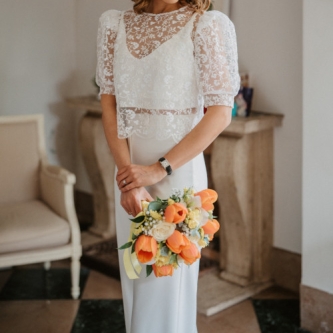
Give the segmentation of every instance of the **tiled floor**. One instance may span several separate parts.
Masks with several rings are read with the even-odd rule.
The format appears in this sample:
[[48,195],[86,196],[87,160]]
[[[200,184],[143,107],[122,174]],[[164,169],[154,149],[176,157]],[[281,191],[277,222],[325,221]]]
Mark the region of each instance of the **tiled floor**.
[[[70,284],[69,264],[67,260],[52,263],[51,271],[44,271],[41,264],[24,266],[0,271],[0,333],[125,333],[120,282],[95,271],[82,267],[80,276],[82,289],[81,298],[75,301],[71,299],[69,294]],[[297,333],[306,332],[298,328],[299,322],[299,308],[297,295],[277,287],[273,287],[257,295],[209,318],[198,314],[198,333]]]

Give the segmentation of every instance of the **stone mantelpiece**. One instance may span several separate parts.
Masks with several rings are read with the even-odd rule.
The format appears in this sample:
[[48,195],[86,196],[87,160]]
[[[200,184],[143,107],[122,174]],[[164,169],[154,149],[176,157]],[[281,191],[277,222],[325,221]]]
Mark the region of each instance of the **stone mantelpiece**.
[[[273,148],[274,128],[282,125],[283,115],[263,112],[252,111],[251,116],[246,118],[237,117],[233,118],[231,123],[205,152],[211,159],[211,174],[214,187],[219,194],[219,220],[221,224],[220,235],[220,264],[221,272],[220,277],[228,283],[240,286],[235,295],[231,292],[225,300],[221,294],[220,305],[215,305],[210,309],[202,309],[203,313],[212,314],[219,309],[225,308],[224,303],[229,306],[248,297],[256,291],[268,287],[271,283],[271,275],[270,266],[273,232],[273,189],[274,155]],[[74,109],[83,109],[87,111],[80,122],[80,143],[81,151],[93,189],[95,220],[90,232],[105,238],[115,236],[113,181],[114,162],[105,139],[101,118],[102,110],[100,101],[93,95],[67,99],[67,104]]]

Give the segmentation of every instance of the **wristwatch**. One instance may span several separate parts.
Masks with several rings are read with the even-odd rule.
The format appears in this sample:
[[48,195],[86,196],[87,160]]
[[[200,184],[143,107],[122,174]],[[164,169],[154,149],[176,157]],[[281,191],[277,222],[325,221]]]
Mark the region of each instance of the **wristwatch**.
[[163,157],[162,156],[159,160],[160,163],[162,167],[166,170],[167,174],[167,175],[171,175],[172,173],[172,169],[168,161],[168,160]]

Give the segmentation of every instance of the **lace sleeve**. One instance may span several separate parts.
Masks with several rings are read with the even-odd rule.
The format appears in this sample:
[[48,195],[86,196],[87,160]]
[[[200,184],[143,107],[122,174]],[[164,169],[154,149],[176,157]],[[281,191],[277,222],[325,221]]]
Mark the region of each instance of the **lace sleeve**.
[[205,107],[216,105],[224,105],[233,107],[234,103],[234,96],[238,93],[240,86],[240,78],[238,68],[238,60],[236,36],[234,25],[230,19],[226,15],[219,11],[213,10],[204,13],[198,21],[194,37],[195,56],[197,67],[197,75],[201,92],[203,94]]
[[117,35],[120,16],[122,12],[115,10],[108,10],[101,15],[99,19],[97,38],[97,55],[96,78],[96,84],[100,87],[99,96],[102,94],[108,94],[115,95],[114,83],[113,68],[115,42]]

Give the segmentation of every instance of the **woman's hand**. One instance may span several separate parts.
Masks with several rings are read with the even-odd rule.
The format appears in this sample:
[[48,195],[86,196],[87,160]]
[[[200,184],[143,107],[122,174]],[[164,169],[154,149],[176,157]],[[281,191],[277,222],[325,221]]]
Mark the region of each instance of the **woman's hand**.
[[168,174],[158,161],[156,163],[148,166],[131,164],[120,169],[117,174],[116,179],[119,188],[123,193],[131,190],[135,188],[147,186],[155,184],[164,178]]
[[122,206],[129,215],[136,216],[138,213],[142,211],[141,201],[144,200],[148,201],[152,201],[153,199],[146,189],[143,187],[138,187],[140,188],[135,188],[126,192],[122,193],[121,194],[121,204]]

